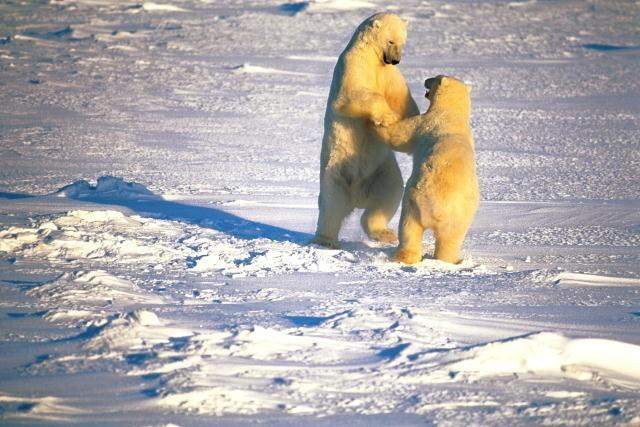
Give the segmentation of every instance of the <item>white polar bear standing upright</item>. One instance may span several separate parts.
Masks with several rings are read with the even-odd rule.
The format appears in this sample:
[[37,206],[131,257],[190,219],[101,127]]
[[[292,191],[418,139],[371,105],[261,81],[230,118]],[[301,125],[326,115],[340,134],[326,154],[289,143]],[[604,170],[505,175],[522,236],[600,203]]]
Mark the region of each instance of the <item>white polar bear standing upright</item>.
[[422,261],[422,240],[425,229],[431,229],[436,237],[434,259],[452,263],[460,263],[460,250],[479,204],[479,189],[475,166],[474,142],[470,125],[471,99],[471,87],[452,77],[442,75],[425,80],[426,96],[431,103],[427,112],[378,130],[383,140],[396,150],[413,154],[413,170],[405,188],[400,223],[400,240],[398,249],[394,256],[395,260],[408,264],[413,264]]
[[407,24],[399,16],[389,13],[379,13],[368,18],[358,27],[347,46],[340,56],[335,67],[325,115],[321,160],[318,228],[312,242],[334,248],[338,247],[338,234],[343,221],[356,207],[365,209],[361,219],[363,229],[371,239],[386,242],[396,242],[396,234],[388,228],[388,222],[397,210],[402,196],[403,182],[398,165],[392,150],[379,140],[373,125],[388,126],[401,119],[419,114],[418,108],[401,73],[395,65],[399,63],[407,34]]

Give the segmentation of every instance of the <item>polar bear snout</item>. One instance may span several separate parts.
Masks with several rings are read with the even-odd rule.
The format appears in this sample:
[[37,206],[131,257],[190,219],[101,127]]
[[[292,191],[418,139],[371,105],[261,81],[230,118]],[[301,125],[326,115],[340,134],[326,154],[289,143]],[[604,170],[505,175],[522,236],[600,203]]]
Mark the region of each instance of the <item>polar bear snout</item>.
[[396,65],[400,63],[400,55],[396,56],[392,56],[392,55],[386,52],[385,52],[383,56],[384,63],[387,64]]
[[385,64],[396,65],[400,63],[401,57],[401,51],[399,46],[395,44],[389,44],[383,53],[383,60]]

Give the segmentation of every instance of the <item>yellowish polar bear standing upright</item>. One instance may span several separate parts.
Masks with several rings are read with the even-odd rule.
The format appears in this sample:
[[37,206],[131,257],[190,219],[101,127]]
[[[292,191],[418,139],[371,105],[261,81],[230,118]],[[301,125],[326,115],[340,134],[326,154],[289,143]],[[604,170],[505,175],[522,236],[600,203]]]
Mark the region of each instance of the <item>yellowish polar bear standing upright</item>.
[[404,194],[400,224],[400,243],[394,257],[397,261],[411,265],[422,260],[422,238],[425,229],[433,229],[436,241],[434,257],[445,262],[456,263],[460,261],[460,250],[466,234],[472,222],[479,203],[478,183],[475,171],[474,145],[470,127],[470,87],[455,78],[444,76],[426,79],[425,84],[430,105],[428,111],[424,114],[401,121],[387,128],[379,127],[378,131],[382,139],[396,150],[413,154],[413,169]]
[[395,213],[401,200],[403,185],[401,174],[393,152],[377,136],[373,123],[379,126],[387,126],[401,119],[419,114],[417,106],[400,71],[395,66],[400,60],[407,34],[407,23],[392,13],[379,13],[365,20],[357,29],[335,66],[325,117],[321,159],[318,229],[312,242],[333,248],[338,247],[338,234],[343,221],[356,207],[365,209],[361,219],[362,227],[371,239],[387,242],[396,242],[396,234],[388,228],[388,222]]

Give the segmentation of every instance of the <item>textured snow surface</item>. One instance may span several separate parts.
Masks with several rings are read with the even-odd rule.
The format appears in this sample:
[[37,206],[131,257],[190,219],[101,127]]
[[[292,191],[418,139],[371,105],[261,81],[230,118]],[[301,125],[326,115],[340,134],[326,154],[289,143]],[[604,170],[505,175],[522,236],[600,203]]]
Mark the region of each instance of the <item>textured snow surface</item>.
[[[169,1],[58,0],[46,2],[0,2],[0,425],[268,425],[281,426],[640,425],[640,79],[639,3],[631,1],[332,1]],[[356,25],[379,10],[394,10],[409,21],[409,40],[400,66],[422,111],[427,108],[422,85],[425,77],[448,73],[473,83],[473,126],[483,202],[465,243],[463,263],[454,266],[432,260],[433,237],[425,234],[425,260],[410,268],[389,261],[394,247],[368,241],[360,229],[357,212],[345,222],[339,251],[306,244],[315,228],[322,121],[333,65]],[[405,178],[412,159],[398,155]]]

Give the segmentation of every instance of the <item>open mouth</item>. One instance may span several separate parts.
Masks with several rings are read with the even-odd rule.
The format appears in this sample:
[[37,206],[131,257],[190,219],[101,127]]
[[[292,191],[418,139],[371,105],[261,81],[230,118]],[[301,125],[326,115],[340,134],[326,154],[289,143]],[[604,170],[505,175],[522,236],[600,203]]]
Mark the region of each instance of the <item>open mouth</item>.
[[429,98],[429,95],[435,82],[435,78],[429,78],[425,80],[424,85],[424,86],[426,90],[425,94],[425,98]]

